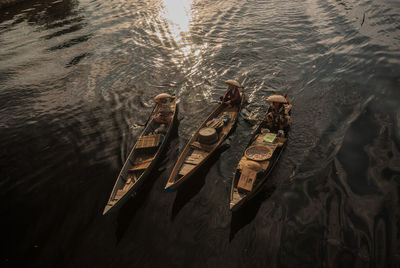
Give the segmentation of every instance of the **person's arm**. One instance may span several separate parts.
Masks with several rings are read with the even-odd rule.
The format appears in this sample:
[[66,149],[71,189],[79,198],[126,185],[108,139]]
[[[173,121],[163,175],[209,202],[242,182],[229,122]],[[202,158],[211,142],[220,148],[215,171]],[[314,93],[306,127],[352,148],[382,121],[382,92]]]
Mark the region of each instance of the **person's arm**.
[[223,104],[224,103],[228,103],[226,100],[229,95],[230,91],[230,89],[228,89],[228,90],[224,95],[222,99]]

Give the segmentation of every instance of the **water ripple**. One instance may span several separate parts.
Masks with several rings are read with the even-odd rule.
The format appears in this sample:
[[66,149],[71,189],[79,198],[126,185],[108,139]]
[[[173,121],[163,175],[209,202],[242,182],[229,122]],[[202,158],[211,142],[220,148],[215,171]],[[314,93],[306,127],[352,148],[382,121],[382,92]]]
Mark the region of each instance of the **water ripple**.
[[[3,237],[9,246],[4,252],[6,266],[99,266],[148,266],[165,265],[173,267],[203,266],[346,267],[395,267],[399,262],[398,238],[398,187],[400,172],[399,48],[400,8],[397,2],[332,0],[282,1],[169,0],[133,1],[64,1],[34,0],[3,8],[0,20],[0,96],[0,197],[3,202],[0,211],[8,234]],[[234,132],[203,173],[195,178],[195,187],[171,196],[162,190],[177,155],[204,116],[210,112],[226,89],[225,80],[231,78],[245,82],[248,103],[244,110],[255,118],[262,118],[266,109],[265,96],[277,93],[288,93],[293,104],[292,123],[288,145],[279,164],[258,196],[240,214],[230,214],[227,202],[232,173],[252,132],[251,125],[241,117]],[[99,215],[119,170],[148,118],[153,106],[152,98],[161,91],[175,94],[179,101],[179,127],[150,184],[115,217],[104,218]]]

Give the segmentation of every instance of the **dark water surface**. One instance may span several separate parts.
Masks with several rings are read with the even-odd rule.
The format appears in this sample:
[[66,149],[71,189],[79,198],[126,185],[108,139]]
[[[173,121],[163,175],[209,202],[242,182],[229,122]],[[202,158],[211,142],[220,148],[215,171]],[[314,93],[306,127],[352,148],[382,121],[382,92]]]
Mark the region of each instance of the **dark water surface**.
[[[400,3],[396,1],[341,0],[269,1],[153,0],[143,1],[31,0],[0,10],[0,175],[1,267],[400,267]],[[224,79],[246,79],[248,103],[245,109],[255,117],[261,117],[266,109],[265,97],[273,93],[289,93],[293,101],[292,126],[287,147],[280,162],[260,194],[244,209],[232,215],[229,209],[229,194],[232,174],[252,131],[252,125],[241,117],[234,133],[203,170],[177,193],[165,193],[163,188],[180,150],[201,121],[216,106],[216,100],[225,90]],[[107,216],[101,215],[118,173],[152,108],[152,97],[161,92],[175,93],[179,99],[179,126],[158,166],[137,196],[129,201],[118,213]]]

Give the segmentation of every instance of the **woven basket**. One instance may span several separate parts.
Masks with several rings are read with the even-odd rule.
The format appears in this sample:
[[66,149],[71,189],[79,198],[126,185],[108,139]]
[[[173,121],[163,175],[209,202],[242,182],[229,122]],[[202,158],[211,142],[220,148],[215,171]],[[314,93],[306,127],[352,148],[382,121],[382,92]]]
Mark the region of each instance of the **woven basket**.
[[264,161],[268,159],[272,156],[273,151],[269,147],[265,146],[252,146],[245,150],[245,156],[249,159],[256,161]]

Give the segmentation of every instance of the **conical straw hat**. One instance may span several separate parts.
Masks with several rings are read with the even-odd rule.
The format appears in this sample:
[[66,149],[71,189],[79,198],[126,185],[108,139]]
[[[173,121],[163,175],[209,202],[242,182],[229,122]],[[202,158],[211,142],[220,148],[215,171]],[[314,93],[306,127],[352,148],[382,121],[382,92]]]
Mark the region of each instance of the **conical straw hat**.
[[174,96],[172,96],[169,94],[165,93],[161,93],[154,97],[154,102],[159,103],[164,100],[170,98],[174,98]]
[[269,102],[287,103],[287,101],[285,97],[281,95],[273,95],[269,96],[266,100]]
[[225,81],[228,85],[232,85],[240,88],[241,87],[243,86],[238,82],[234,80],[227,80]]

